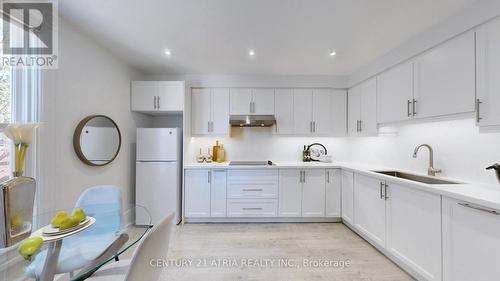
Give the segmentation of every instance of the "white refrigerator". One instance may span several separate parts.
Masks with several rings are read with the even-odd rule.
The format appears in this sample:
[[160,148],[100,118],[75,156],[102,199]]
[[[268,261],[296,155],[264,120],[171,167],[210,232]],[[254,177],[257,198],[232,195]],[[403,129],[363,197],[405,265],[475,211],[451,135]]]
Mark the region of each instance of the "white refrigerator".
[[137,128],[136,167],[136,204],[145,208],[149,214],[149,216],[139,206],[136,210],[136,225],[148,225],[150,222],[148,217],[151,217],[151,224],[156,224],[164,217],[173,212],[175,213],[174,223],[178,224],[181,219],[181,154],[182,146],[180,129],[176,128]]

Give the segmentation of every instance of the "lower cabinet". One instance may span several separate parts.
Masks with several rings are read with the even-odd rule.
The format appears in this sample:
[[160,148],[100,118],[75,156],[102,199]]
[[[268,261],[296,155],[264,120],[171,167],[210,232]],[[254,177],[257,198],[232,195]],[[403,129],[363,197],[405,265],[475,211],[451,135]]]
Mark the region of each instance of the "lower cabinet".
[[499,264],[500,256],[500,210],[494,210],[480,206],[443,197],[442,229],[443,251],[443,281],[488,281],[500,279],[500,268]]
[[342,177],[342,173],[340,169],[326,169],[326,179],[325,202],[325,217],[341,217],[341,193]]
[[387,223],[387,237],[386,248],[388,252],[395,256],[419,274],[426,280],[431,281],[441,280],[441,196],[430,193],[421,191],[414,188],[387,182],[387,195],[386,215]]
[[303,177],[302,200],[302,217],[325,217],[325,169],[308,169],[303,171]]
[[211,202],[211,193],[212,171],[209,169],[195,169],[191,170],[185,170],[185,187],[184,204],[185,202],[184,211],[186,217],[210,217],[211,209],[210,200]]
[[210,217],[226,217],[226,194],[227,178],[227,174],[226,170],[222,169],[214,169],[211,174],[212,178],[211,183]]
[[349,171],[342,170],[341,175],[342,173],[341,188],[341,210],[342,220],[354,226],[354,173]]
[[302,170],[292,169],[284,169],[279,171],[279,217],[300,217],[302,209]]
[[383,195],[383,182],[376,178],[359,174],[355,174],[354,181],[354,223],[355,227],[375,243],[384,247],[386,239],[386,222],[385,218],[386,214],[386,203],[385,198]]

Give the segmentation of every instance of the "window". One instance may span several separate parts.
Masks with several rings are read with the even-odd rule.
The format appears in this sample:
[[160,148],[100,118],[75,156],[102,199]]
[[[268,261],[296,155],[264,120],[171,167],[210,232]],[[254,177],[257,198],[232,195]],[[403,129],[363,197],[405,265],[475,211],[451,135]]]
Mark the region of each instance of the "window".
[[11,155],[11,150],[12,146],[10,142],[7,137],[3,134],[3,128],[11,122],[12,118],[12,89],[11,85],[12,81],[12,70],[8,67],[0,67],[0,182],[10,177],[11,173],[10,163]]

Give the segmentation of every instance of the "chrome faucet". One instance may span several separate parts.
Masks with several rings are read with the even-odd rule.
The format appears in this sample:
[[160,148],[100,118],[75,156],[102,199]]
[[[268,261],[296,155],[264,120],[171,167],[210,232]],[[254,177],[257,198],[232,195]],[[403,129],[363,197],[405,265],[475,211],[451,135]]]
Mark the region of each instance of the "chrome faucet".
[[442,171],[443,170],[434,168],[433,151],[432,147],[430,145],[426,144],[421,144],[415,148],[413,155],[413,158],[417,158],[417,154],[420,148],[423,147],[427,147],[429,151],[429,160],[428,175],[430,176],[434,176],[438,173],[441,173]]

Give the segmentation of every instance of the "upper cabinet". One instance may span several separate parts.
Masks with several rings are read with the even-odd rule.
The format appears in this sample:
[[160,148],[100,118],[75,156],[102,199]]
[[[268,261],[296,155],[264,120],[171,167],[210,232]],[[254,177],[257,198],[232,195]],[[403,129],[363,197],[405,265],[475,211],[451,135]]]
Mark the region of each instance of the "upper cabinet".
[[132,81],[131,90],[131,111],[150,113],[155,113],[182,112],[184,109],[184,101],[185,83],[182,81]]
[[498,79],[500,76],[500,19],[496,19],[478,28],[476,32],[476,69],[477,73],[476,120],[479,126],[500,126],[500,80]]
[[474,111],[475,85],[475,41],[473,32],[468,32],[443,44],[432,49],[416,58],[414,62],[414,94],[416,102],[413,113],[416,117],[421,118],[449,115]]
[[191,110],[191,115],[192,135],[227,135],[229,132],[229,88],[197,88],[192,89]]
[[388,123],[402,121],[410,119],[413,117],[413,106],[416,105],[416,101],[413,95],[413,62],[409,61],[401,64],[381,74],[377,78],[377,103],[378,123]]
[[367,136],[376,135],[378,131],[377,122],[377,82],[375,78],[372,78],[350,89],[348,95],[348,130],[350,136]]
[[346,123],[347,95],[345,90],[321,89],[277,89],[275,97],[275,115],[277,122],[277,134],[283,134],[306,135],[319,135],[342,136],[346,135]]
[[231,88],[230,93],[230,114],[235,115],[274,115],[274,89],[255,89],[235,88]]

